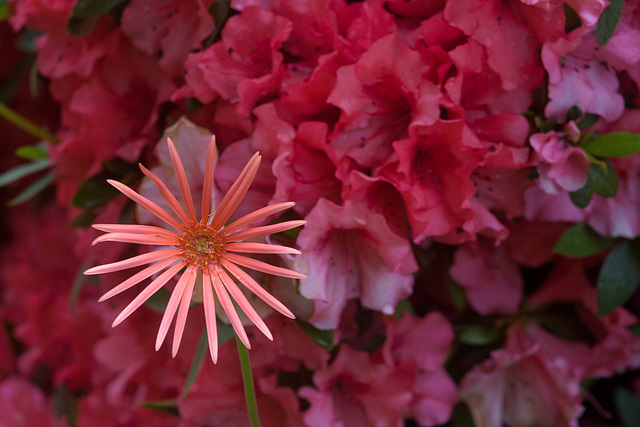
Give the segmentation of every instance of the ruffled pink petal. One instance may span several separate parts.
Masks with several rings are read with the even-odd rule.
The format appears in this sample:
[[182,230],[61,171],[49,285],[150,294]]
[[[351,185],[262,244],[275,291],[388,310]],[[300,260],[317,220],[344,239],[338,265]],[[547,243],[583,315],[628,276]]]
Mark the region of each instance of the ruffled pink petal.
[[233,213],[245,195],[257,172],[260,163],[261,157],[259,153],[255,153],[243,169],[241,173],[221,201],[215,214],[211,224],[213,228],[220,229],[226,222]]
[[244,312],[247,316],[269,340],[273,340],[273,337],[263,320],[261,318],[245,297],[233,280],[226,272],[220,270],[219,274],[223,281],[224,286],[238,305]]
[[211,197],[213,190],[214,171],[215,167],[216,153],[216,142],[215,137],[213,135],[209,144],[206,159],[202,193],[202,208],[201,212],[202,214],[201,219],[206,220],[209,215],[211,202]]
[[229,262],[222,261],[222,265],[241,283],[269,306],[289,318],[294,319],[295,317],[293,313],[283,304],[273,296],[270,294],[261,286],[247,273],[235,265]]
[[95,239],[92,243],[92,245],[108,241],[139,244],[158,245],[171,245],[175,243],[175,238],[166,237],[164,236],[148,235],[129,233],[107,233]]
[[180,223],[176,219],[155,203],[140,195],[125,185],[115,180],[106,180],[109,183],[129,198],[157,217],[176,229],[180,230],[182,227]]
[[[307,222],[304,220],[294,220],[266,226],[255,227],[223,236],[223,242],[234,241],[240,241],[272,234],[277,233],[302,226]],[[227,229],[223,229],[224,232]]]
[[307,276],[298,272],[280,267],[274,266],[267,263],[235,254],[228,253],[226,257],[229,261],[251,269],[269,274],[297,279],[305,279]]
[[171,138],[167,138],[170,154],[178,182],[181,194],[189,216],[191,220],[196,220],[196,215],[193,201],[189,185],[184,167]]
[[102,296],[98,301],[101,302],[114,296],[138,284],[143,280],[164,269],[174,262],[181,258],[178,256],[174,256],[170,258],[151,265],[137,273],[113,288]]
[[211,276],[208,274],[203,272],[203,301],[208,342],[210,354],[213,362],[217,364],[218,352],[218,341],[215,310],[215,303],[213,289],[213,284]]
[[178,249],[169,249],[163,250],[155,251],[139,255],[131,258],[116,262],[93,267],[84,272],[85,275],[92,275],[101,274],[123,270],[151,263],[152,262],[158,261],[178,253]]
[[185,224],[189,222],[189,217],[175,197],[166,186],[156,175],[141,164],[139,164],[141,171],[155,183],[164,199],[169,205],[176,214]]
[[154,280],[117,316],[112,325],[114,327],[121,323],[145,302],[149,298],[170,280],[183,267],[183,263],[178,263],[165,271]]
[[193,293],[196,277],[197,270],[193,267],[189,267],[185,273],[185,275],[189,275],[185,289],[182,296],[178,310],[177,318],[174,332],[174,336],[172,350],[172,356],[175,357],[178,351],[184,331],[189,308]]
[[252,212],[240,218],[222,230],[226,234],[230,234],[244,227],[278,212],[285,210],[294,206],[295,202],[284,202],[267,206]]
[[180,236],[176,233],[166,229],[159,227],[147,225],[129,224],[93,224],[92,227],[100,231],[111,233],[127,233],[134,234],[155,235],[178,239]]
[[190,266],[186,270],[181,276],[173,290],[162,318],[158,332],[155,347],[157,352],[162,344],[168,332],[169,328],[178,308],[178,306],[184,297],[185,290],[190,280],[193,279],[194,271],[193,272],[194,267]]
[[260,254],[301,254],[297,249],[285,246],[270,244],[247,242],[238,243],[230,243],[225,245],[225,250],[233,252],[251,253]]
[[249,349],[251,348],[249,341],[241,321],[231,300],[227,292],[223,283],[224,278],[219,275],[215,275],[213,278],[213,283],[223,309],[227,315],[235,332],[244,345]]

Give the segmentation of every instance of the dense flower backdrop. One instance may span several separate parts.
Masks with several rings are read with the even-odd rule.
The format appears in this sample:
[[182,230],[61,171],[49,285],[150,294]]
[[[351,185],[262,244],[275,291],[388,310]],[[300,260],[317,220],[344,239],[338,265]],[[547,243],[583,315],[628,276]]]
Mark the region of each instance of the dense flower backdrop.
[[272,342],[246,322],[261,421],[266,426],[623,426],[640,426],[640,293],[640,20],[639,0],[365,0],[0,0],[0,156],[2,212],[0,219],[0,426],[231,426],[248,424],[240,367],[229,319],[218,309],[218,363],[208,359],[204,316],[189,316],[176,358],[166,344],[155,352],[155,338],[170,292],[163,289],[116,328],[110,325],[135,294],[125,292],[99,304],[99,297],[129,276],[125,273],[86,277],[85,269],[146,252],[120,242],[90,246],[98,234],[91,223],[159,224],[156,218],[135,206],[105,181],[119,180],[161,206],[166,203],[151,180],[138,171],[138,161],[147,166],[177,195],[180,189],[167,146],[169,136],[180,152],[196,206],[200,206],[208,143],[215,134],[218,151],[211,200],[217,205],[256,150],[263,156],[253,184],[231,220],[269,204],[293,201],[296,207],[261,224],[306,220],[303,228],[275,234],[266,241],[300,249],[301,255],[264,255],[262,260],[304,273],[306,280],[254,274],[253,278],[297,316],[292,321],[246,294],[274,337]]

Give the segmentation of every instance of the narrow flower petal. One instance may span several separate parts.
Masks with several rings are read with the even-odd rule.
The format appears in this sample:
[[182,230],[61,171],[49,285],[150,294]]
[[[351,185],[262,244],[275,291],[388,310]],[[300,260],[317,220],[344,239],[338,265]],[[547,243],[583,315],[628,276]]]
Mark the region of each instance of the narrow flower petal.
[[182,197],[186,207],[187,212],[190,218],[195,221],[196,219],[196,215],[193,200],[191,194],[191,192],[183,164],[171,139],[167,138],[170,154],[176,175]]
[[265,226],[255,227],[230,234],[223,237],[223,242],[236,241],[240,241],[258,237],[260,237],[284,231],[301,226],[307,223],[305,220],[294,220]]
[[225,250],[233,252],[249,253],[260,254],[300,254],[300,251],[294,248],[279,245],[248,242],[240,242],[236,243],[229,243],[225,245]]
[[178,239],[180,236],[176,233],[166,229],[159,227],[147,225],[127,224],[95,224],[91,227],[104,232],[115,233],[125,233],[138,234],[155,235]]
[[244,295],[228,274],[222,270],[219,274],[225,287],[237,304],[244,312],[247,316],[269,340],[273,340],[272,335],[264,322],[250,304]]
[[164,199],[169,205],[176,214],[185,224],[189,222],[189,217],[175,197],[166,186],[156,175],[141,164],[139,164],[141,171],[155,183]]
[[170,256],[175,255],[178,253],[177,249],[168,249],[166,250],[160,250],[142,254],[131,258],[116,262],[93,267],[84,272],[85,275],[94,275],[101,274],[123,270],[147,264],[164,259]]
[[290,208],[294,206],[295,202],[284,202],[267,206],[250,213],[238,219],[222,230],[226,234],[230,234],[257,221],[265,218],[271,215]]
[[213,278],[214,287],[223,309],[229,319],[234,330],[244,345],[249,349],[251,348],[249,341],[241,321],[231,300],[222,282],[222,278],[216,274]]
[[201,212],[202,214],[201,219],[206,220],[209,216],[213,186],[215,164],[216,150],[216,143],[215,136],[212,136],[208,149],[205,166],[205,170],[202,193],[202,208]]
[[149,298],[163,286],[183,267],[182,263],[175,264],[161,274],[154,280],[117,316],[112,325],[114,327],[121,323],[145,302]]
[[197,274],[197,268],[188,268],[184,275],[189,275],[187,282],[178,310],[177,318],[174,333],[172,352],[172,357],[175,357],[178,351],[181,341],[186,323],[189,308],[192,297]]
[[203,272],[203,301],[208,342],[210,354],[213,362],[217,364],[218,352],[217,320],[215,313],[215,304],[212,279],[210,275]]
[[96,238],[92,243],[92,245],[103,242],[109,241],[116,242],[140,244],[157,245],[173,245],[176,239],[162,236],[148,235],[128,233],[107,233]]
[[295,318],[294,314],[283,304],[269,293],[253,279],[250,275],[240,268],[229,262],[223,261],[222,263],[225,269],[235,278],[269,306],[289,318]]
[[280,267],[274,266],[261,261],[235,254],[227,253],[226,257],[228,261],[251,269],[269,274],[297,279],[305,279],[307,276],[298,272]]
[[212,227],[219,230],[226,222],[235,210],[244,197],[256,174],[260,163],[261,158],[258,153],[255,153],[224,197],[220,203],[211,223]]
[[147,278],[164,269],[181,258],[177,256],[175,256],[165,260],[160,261],[145,268],[113,288],[102,296],[98,301],[101,302],[114,296],[136,285]]
[[[194,268],[189,266],[179,279],[171,295],[166,307],[158,332],[155,347],[156,351],[158,351],[162,344],[166,336],[172,321],[178,308],[180,301],[185,297],[184,292],[190,279],[192,278]],[[187,296],[190,300],[191,295]]]
[[140,195],[127,186],[117,181],[111,180],[106,180],[112,185],[126,196],[141,206],[145,209],[176,229],[179,230],[183,228],[179,222],[172,216],[159,206],[153,202]]

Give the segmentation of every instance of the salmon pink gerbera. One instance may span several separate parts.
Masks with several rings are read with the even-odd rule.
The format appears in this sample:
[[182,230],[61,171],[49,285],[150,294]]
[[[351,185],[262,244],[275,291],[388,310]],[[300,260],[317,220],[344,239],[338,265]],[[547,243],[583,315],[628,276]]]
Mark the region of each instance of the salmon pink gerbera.
[[113,272],[144,265],[151,264],[103,295],[100,301],[113,297],[163,270],[114,320],[113,327],[122,322],[178,273],[182,272],[172,292],[159,328],[156,343],[156,351],[161,347],[177,311],[172,352],[174,358],[178,350],[184,329],[193,293],[202,294],[210,354],[215,364],[218,351],[215,306],[216,297],[242,343],[249,349],[250,344],[233,301],[269,339],[273,339],[266,325],[250,304],[236,283],[239,282],[274,309],[288,317],[294,318],[292,312],[266,291],[246,272],[240,266],[270,274],[297,279],[306,278],[303,274],[244,256],[239,253],[268,254],[300,254],[298,250],[284,246],[245,241],[302,226],[306,221],[296,220],[269,225],[247,228],[253,223],[293,206],[294,202],[284,202],[266,206],[225,225],[244,197],[259,167],[261,156],[255,152],[214,213],[210,215],[210,210],[216,152],[215,137],[210,142],[206,157],[201,216],[198,220],[183,164],[172,141],[168,138],[169,149],[185,209],[156,175],[140,164],[141,171],[156,184],[160,192],[179,220],[158,205],[120,182],[108,180],[116,189],[172,227],[175,231],[148,225],[96,224],[92,227],[107,233],[94,240],[93,244],[109,241],[171,247],[135,256],[124,260],[91,268],[84,273],[90,275]]

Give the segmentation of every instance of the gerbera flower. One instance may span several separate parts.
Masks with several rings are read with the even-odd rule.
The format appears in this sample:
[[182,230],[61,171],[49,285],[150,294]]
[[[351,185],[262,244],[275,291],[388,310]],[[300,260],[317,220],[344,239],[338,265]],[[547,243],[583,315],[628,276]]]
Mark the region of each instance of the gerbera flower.
[[270,274],[297,279],[307,278],[303,274],[244,256],[242,253],[265,254],[300,254],[298,250],[284,246],[244,241],[295,228],[304,224],[303,220],[288,221],[272,225],[249,227],[253,223],[293,206],[294,202],[284,202],[266,206],[225,225],[244,197],[257,172],[261,158],[259,153],[254,154],[220,203],[214,214],[210,215],[216,147],[215,138],[211,139],[206,157],[201,214],[198,219],[183,164],[172,141],[168,138],[169,149],[184,204],[184,208],[158,177],[140,164],[141,171],[156,184],[175,216],[120,182],[112,180],[107,181],[129,198],[172,227],[176,231],[148,225],[96,224],[92,227],[107,233],[94,240],[93,244],[109,241],[172,247],[143,254],[124,260],[91,268],[84,273],[90,275],[108,273],[151,264],[118,285],[101,297],[100,302],[110,298],[159,273],[151,282],[114,320],[113,327],[121,323],[173,277],[180,272],[180,277],[172,292],[160,325],[156,342],[156,350],[160,349],[177,311],[172,351],[174,358],[178,350],[184,329],[191,300],[197,285],[201,288],[211,358],[216,363],[218,351],[215,306],[216,297],[227,315],[237,335],[246,347],[250,349],[250,343],[235,307],[234,302],[258,328],[272,341],[272,336],[264,322],[249,303],[236,282],[240,283],[274,309],[288,317],[294,318],[292,312],[266,291],[240,266]]

